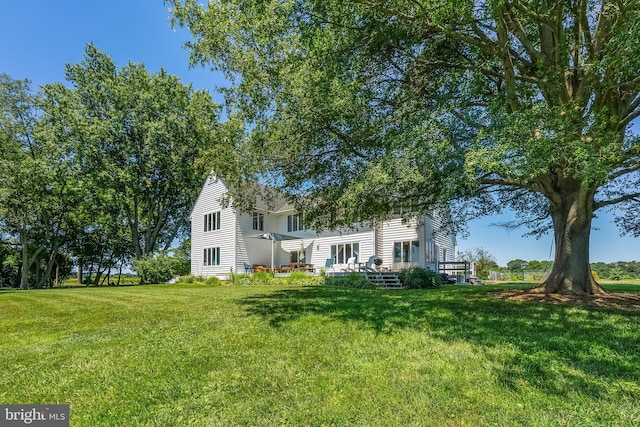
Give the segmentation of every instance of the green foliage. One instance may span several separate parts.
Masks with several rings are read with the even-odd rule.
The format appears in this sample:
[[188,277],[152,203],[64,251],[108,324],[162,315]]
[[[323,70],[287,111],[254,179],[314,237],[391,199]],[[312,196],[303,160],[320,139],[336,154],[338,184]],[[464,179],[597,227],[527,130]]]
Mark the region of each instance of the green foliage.
[[250,285],[252,284],[251,277],[249,274],[242,274],[231,272],[228,276],[227,282],[232,285]]
[[498,268],[498,266],[493,255],[483,248],[475,248],[469,249],[458,254],[459,260],[474,262],[476,270],[477,277],[482,280],[487,280],[489,276],[490,271]]
[[605,279],[616,280],[630,278],[640,278],[640,261],[620,261],[612,263],[606,263],[600,262],[591,264],[592,270],[598,274],[601,279]]
[[552,270],[553,262],[548,260],[541,261],[537,260],[530,260],[526,265],[525,270],[536,271],[544,272],[544,271],[548,272]]
[[[174,24],[187,26],[194,36],[188,44],[193,61],[223,71],[233,84],[224,93],[250,133],[231,154],[236,162],[225,161],[250,182],[258,178],[287,192],[316,230],[388,217],[392,208],[402,206],[406,216],[452,206],[453,225],[509,207],[517,212],[517,220],[507,226],[527,225],[535,235],[553,230],[557,238],[588,235],[594,211],[617,204],[630,215],[621,222],[628,226],[640,223],[637,211],[640,184],[637,119],[640,115],[639,55],[628,54],[640,41],[638,0],[612,5],[608,1],[562,2],[520,2],[470,1],[410,2],[268,1],[230,0],[209,2],[206,8],[194,0],[171,0]],[[592,291],[588,265],[588,246],[576,241],[558,248],[556,268],[572,267],[554,273],[555,285],[573,281],[585,292]],[[252,195],[239,185],[233,197],[251,199]],[[480,267],[479,278],[485,278],[489,270]]]
[[132,266],[132,270],[135,271],[140,278],[141,283],[164,283],[175,277],[180,266],[180,264],[178,260],[163,253],[156,256],[149,255],[139,259],[133,260]]
[[367,280],[364,276],[355,273],[345,276],[328,276],[324,278],[324,284],[331,286],[335,286],[351,288],[360,289],[376,289],[379,287],[377,285]]
[[442,284],[441,278],[439,274],[428,269],[419,267],[411,267],[400,272],[399,277],[404,287],[408,289],[434,289],[439,288]]
[[288,278],[287,278],[289,282],[293,283],[307,280],[310,276],[306,273],[301,271],[293,271],[289,276]]
[[262,271],[263,272],[258,272],[253,274],[252,277],[254,283],[257,284],[263,285],[267,285],[273,282],[274,278],[273,275],[268,272]]
[[507,269],[513,272],[520,271],[521,271],[528,266],[528,262],[522,259],[515,259],[507,262]]
[[281,285],[285,284],[308,285],[315,285],[324,283],[324,277],[309,275],[303,272],[293,272],[289,275],[284,277],[275,277],[274,273],[265,271],[252,274],[237,274],[233,273],[229,275],[228,283],[234,285],[256,286],[257,285]]
[[72,156],[68,155],[71,142],[49,126],[41,107],[43,100],[42,94],[32,92],[29,81],[14,80],[5,74],[0,74],[0,235],[20,249],[19,259],[4,259],[5,263],[11,261],[15,263],[9,269],[19,269],[21,273],[19,284],[23,290],[31,287],[40,288],[53,285],[54,278],[53,271],[63,266],[67,269],[66,261],[58,255],[76,239],[84,223],[79,207],[89,195],[83,185],[84,178]]
[[[72,142],[71,152],[81,165],[83,173],[90,178],[92,190],[96,192],[95,203],[102,207],[101,213],[107,218],[106,222],[129,232],[127,249],[137,258],[167,249],[177,237],[183,237],[188,231],[188,214],[196,198],[206,169],[196,165],[201,149],[214,145],[217,135],[220,106],[212,101],[208,91],[196,91],[162,69],[156,73],[149,73],[143,64],[129,63],[120,70],[107,54],[89,44],[80,63],[67,66],[66,77],[70,85],[50,84],[45,86],[43,107],[48,125],[52,131]],[[109,236],[114,238],[119,230],[109,230]]]
[[[217,140],[223,140],[218,122],[220,108],[206,91],[195,91],[164,71],[149,73],[143,65],[131,63],[119,70],[108,55],[89,44],[81,63],[67,66],[66,75],[69,84],[53,83],[44,85],[41,92],[32,93],[29,82],[14,80],[0,73],[0,235],[20,249],[20,257],[3,258],[3,279],[11,271],[21,271],[20,288],[52,286],[56,271],[59,277],[69,270],[68,259],[74,259],[80,269],[100,283],[108,270],[168,248],[177,239],[189,232],[188,216],[208,167],[198,162],[203,149],[214,147]],[[188,255],[184,244],[175,251],[182,264],[175,268],[179,274],[189,274]]]
[[178,282],[179,283],[188,284],[192,284],[196,282],[197,280],[198,279],[194,276],[188,275],[187,276],[183,276],[179,277]]
[[15,287],[19,286],[19,282],[20,280],[18,267],[19,263],[20,252],[10,245],[0,241],[0,287]]
[[216,286],[221,284],[221,280],[219,278],[215,277],[209,277],[205,279],[204,284],[212,286],[210,285]]
[[176,273],[181,276],[185,275],[189,275],[191,268],[191,239],[184,239],[177,248],[173,249],[173,256],[178,262],[176,268]]

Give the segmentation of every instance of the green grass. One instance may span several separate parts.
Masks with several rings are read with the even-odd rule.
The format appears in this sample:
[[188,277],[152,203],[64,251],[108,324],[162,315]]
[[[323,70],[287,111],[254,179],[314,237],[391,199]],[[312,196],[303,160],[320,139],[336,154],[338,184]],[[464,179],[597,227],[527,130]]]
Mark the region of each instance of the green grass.
[[510,302],[494,298],[489,291],[505,287],[448,287],[429,291],[380,291],[318,286],[236,286],[157,285],[151,286],[56,289],[37,291],[0,291],[0,369],[0,403],[70,403],[72,426],[156,425],[161,426],[293,425],[405,425],[461,426],[638,425],[640,421],[640,313],[592,307]]

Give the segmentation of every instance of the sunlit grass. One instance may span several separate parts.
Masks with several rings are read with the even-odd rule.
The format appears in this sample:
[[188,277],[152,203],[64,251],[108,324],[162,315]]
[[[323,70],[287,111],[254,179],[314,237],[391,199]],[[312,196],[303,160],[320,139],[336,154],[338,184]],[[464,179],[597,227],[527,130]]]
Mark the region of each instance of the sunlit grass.
[[502,287],[447,287],[433,291],[383,291],[310,286],[211,287],[182,285],[1,292],[0,403],[70,403],[73,426],[154,425],[162,426],[255,425],[635,425],[640,422],[640,316],[637,312],[590,307],[511,302],[495,298],[488,291]]

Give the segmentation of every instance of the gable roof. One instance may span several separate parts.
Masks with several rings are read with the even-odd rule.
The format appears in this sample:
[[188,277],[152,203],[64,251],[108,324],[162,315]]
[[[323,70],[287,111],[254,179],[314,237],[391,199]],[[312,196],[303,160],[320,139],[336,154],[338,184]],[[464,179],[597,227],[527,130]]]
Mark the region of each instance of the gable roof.
[[[243,212],[250,212],[257,210],[272,213],[280,213],[294,210],[294,208],[287,200],[284,193],[274,188],[258,183],[245,183],[240,190],[246,193],[246,200],[243,196],[241,203],[234,203],[233,196],[230,196],[231,200],[231,204],[233,208]],[[230,192],[233,193],[236,187],[228,184],[225,180],[212,172],[205,180],[191,210],[189,217],[191,218],[195,207],[202,196],[207,185],[220,182],[226,190],[226,193]]]

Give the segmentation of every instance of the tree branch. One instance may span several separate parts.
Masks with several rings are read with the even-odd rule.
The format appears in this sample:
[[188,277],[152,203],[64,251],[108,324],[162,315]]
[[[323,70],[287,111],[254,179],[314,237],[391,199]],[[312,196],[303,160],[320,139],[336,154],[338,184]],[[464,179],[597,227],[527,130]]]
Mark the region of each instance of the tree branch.
[[605,206],[608,206],[631,200],[638,202],[640,202],[640,192],[629,194],[612,199],[600,201],[594,203],[594,211],[599,209]]

